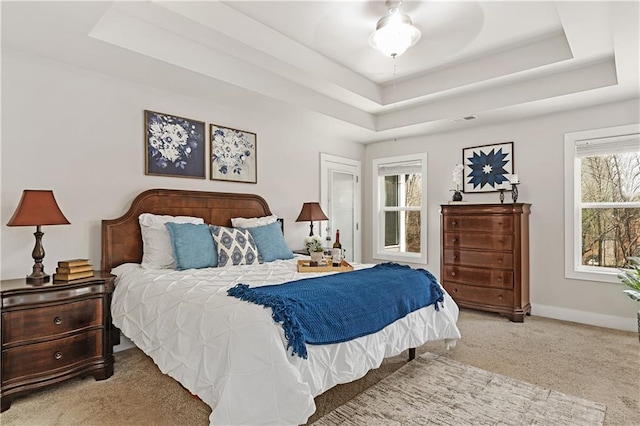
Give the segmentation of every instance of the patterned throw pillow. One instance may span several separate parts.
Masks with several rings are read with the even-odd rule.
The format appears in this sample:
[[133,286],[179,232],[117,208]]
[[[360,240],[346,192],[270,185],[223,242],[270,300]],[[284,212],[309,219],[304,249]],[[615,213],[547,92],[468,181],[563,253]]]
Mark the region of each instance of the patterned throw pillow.
[[262,258],[258,255],[258,251],[252,236],[247,230],[210,225],[210,229],[218,251],[218,266],[221,267],[229,265],[247,265],[263,263]]

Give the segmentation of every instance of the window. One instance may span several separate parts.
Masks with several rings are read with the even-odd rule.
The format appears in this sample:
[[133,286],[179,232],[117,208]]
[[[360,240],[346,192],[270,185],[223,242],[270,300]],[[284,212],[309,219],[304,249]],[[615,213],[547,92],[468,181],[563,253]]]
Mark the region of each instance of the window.
[[373,159],[374,217],[373,258],[384,260],[426,263],[426,176],[427,154],[415,154],[403,156],[377,159]]
[[629,256],[640,256],[640,125],[633,125],[565,134],[565,276],[569,278],[613,282],[617,282],[618,268],[624,267]]

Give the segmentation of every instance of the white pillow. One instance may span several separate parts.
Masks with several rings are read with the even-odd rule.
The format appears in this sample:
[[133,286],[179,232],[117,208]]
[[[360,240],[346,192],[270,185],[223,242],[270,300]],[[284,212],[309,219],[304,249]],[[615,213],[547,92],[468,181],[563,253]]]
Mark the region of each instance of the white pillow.
[[268,225],[272,223],[275,223],[278,219],[276,215],[272,215],[268,216],[251,218],[231,218],[232,226],[235,228],[251,228],[255,227]]
[[143,254],[141,266],[146,269],[175,269],[175,261],[173,255],[173,250],[169,233],[165,225],[166,222],[182,223],[203,224],[204,220],[200,218],[184,216],[156,215],[149,213],[144,213],[139,216],[143,245]]

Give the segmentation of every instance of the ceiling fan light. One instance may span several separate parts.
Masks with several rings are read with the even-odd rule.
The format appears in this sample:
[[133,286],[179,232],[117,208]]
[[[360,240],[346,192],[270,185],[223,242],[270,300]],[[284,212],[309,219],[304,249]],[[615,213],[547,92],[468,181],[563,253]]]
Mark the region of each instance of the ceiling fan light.
[[389,14],[380,19],[377,23],[375,32],[371,34],[369,41],[370,45],[384,54],[388,56],[393,57],[401,55],[410,47],[417,43],[421,37],[421,33],[419,29],[413,26],[411,19],[408,15],[400,13],[398,9],[402,2],[386,2],[389,9]]

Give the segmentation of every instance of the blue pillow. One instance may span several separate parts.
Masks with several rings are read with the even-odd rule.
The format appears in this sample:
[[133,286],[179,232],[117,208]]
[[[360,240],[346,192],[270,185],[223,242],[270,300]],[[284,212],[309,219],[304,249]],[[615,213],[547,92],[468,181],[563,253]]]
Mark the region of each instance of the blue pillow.
[[174,256],[176,263],[176,270],[197,269],[217,266],[218,262],[214,241],[209,230],[209,226],[205,224],[177,223],[168,222],[164,225],[167,227],[171,240]]
[[291,259],[294,257],[293,253],[285,241],[279,221],[268,225],[249,228],[246,228],[253,238],[257,247],[258,251],[265,263],[279,259]]

